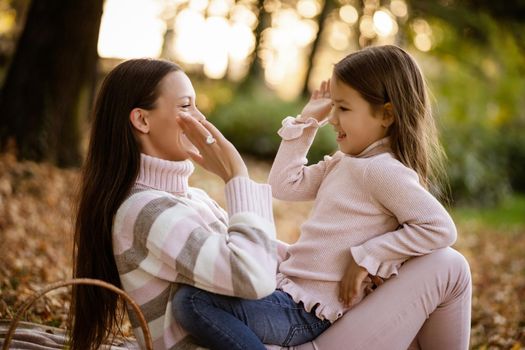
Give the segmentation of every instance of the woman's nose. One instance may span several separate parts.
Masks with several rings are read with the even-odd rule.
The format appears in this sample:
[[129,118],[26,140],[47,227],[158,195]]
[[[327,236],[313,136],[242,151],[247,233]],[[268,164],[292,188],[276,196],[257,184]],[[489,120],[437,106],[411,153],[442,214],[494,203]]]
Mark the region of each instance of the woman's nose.
[[205,120],[207,118],[196,108],[195,108],[192,114],[193,117],[199,121]]

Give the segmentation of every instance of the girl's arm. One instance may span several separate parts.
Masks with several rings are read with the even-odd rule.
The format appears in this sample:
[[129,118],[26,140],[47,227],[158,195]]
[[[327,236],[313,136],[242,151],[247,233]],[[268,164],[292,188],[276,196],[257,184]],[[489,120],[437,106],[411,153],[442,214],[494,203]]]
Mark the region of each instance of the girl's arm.
[[325,160],[311,166],[306,166],[307,162],[306,155],[316,135],[318,128],[326,123],[326,119],[331,109],[331,103],[329,85],[329,81],[323,81],[318,89],[314,90],[309,101],[297,118],[288,117],[283,120],[282,127],[277,133],[283,138],[270,172],[268,181],[272,188],[274,197],[278,199],[296,201],[315,199],[318,189],[326,171],[327,161],[331,158],[325,156]]
[[421,186],[416,173],[398,162],[377,158],[368,168],[363,180],[368,188],[372,200],[379,204],[388,215],[395,216],[400,224],[397,230],[381,234],[358,246],[350,248],[352,255],[357,264],[365,268],[371,274],[386,278],[397,273],[397,269],[402,262],[411,257],[430,253],[434,250],[450,246],[455,242],[457,235],[455,224],[446,210],[433,195]]
[[[275,244],[275,235],[271,207],[271,195],[269,186],[257,184],[245,177],[236,177],[226,184],[226,197],[228,204],[229,217],[217,217],[208,209],[201,211],[174,197],[168,197],[157,191],[146,191],[135,194],[121,208],[117,214],[115,225],[115,239],[125,239],[126,233],[131,232],[133,244],[129,249],[121,252],[115,256],[123,284],[145,280],[144,272],[164,280],[187,284],[216,293],[254,299],[263,297],[273,292],[276,286],[275,276],[277,264]],[[133,227],[129,227],[129,222],[133,222]]]
[[315,119],[311,118],[305,122],[299,121],[296,118],[288,117],[283,120],[282,127],[278,132],[282,139],[280,146],[271,168],[267,182],[271,185],[274,198],[283,200],[296,201],[311,200],[315,199],[317,192],[325,173],[330,156],[314,165],[306,166],[307,160],[306,155],[314,139],[320,125]]

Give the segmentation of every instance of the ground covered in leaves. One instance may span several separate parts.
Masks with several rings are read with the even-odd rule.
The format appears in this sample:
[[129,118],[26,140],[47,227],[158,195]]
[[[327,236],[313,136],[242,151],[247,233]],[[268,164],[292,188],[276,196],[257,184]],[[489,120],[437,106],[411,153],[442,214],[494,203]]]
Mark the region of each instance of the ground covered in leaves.
[[[71,277],[72,221],[75,195],[77,190],[79,170],[62,170],[49,165],[29,162],[18,162],[13,155],[4,154],[0,156],[0,319],[10,319],[24,300],[46,284]],[[460,235],[455,247],[465,255],[470,262],[473,275],[473,301],[471,349],[525,349],[525,227],[500,230],[488,229],[479,223],[457,219]],[[50,293],[38,300],[26,315],[25,320],[61,327],[65,326],[69,303],[69,290],[65,288]],[[282,240],[293,242],[298,234],[298,227],[307,215],[311,207],[311,203],[289,203],[276,201],[274,207],[278,235]],[[219,203],[224,204],[223,187],[219,179],[198,169],[192,179],[192,184],[207,190]],[[269,170],[268,164],[251,161],[249,166],[252,177],[263,182]]]

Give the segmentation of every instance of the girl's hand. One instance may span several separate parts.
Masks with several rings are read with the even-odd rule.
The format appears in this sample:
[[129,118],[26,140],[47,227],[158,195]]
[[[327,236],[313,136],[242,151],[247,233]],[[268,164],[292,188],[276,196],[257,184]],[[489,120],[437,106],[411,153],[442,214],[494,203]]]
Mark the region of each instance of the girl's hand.
[[191,143],[198,149],[199,153],[188,151],[189,156],[198,164],[207,170],[217,175],[223,179],[225,183],[231,179],[238,176],[243,176],[248,177],[248,171],[246,166],[239,153],[231,143],[222,134],[215,126],[206,120],[198,121],[188,114],[182,113],[177,118],[177,122]]
[[349,307],[357,296],[359,295],[363,281],[368,275],[368,271],[364,268],[358,265],[350,253],[350,260],[348,264],[344,275],[340,283],[339,298],[345,307]]
[[326,81],[322,81],[319,89],[314,90],[309,101],[303,109],[299,118],[297,119],[300,121],[305,121],[311,117],[315,119],[320,122],[324,121],[328,116],[331,110],[332,106],[332,102],[330,94],[330,80]]
[[367,295],[371,293],[378,287],[384,283],[384,279],[378,276],[374,276],[370,274],[368,274],[368,276],[371,280],[373,284],[374,285],[366,287],[365,292],[366,296]]

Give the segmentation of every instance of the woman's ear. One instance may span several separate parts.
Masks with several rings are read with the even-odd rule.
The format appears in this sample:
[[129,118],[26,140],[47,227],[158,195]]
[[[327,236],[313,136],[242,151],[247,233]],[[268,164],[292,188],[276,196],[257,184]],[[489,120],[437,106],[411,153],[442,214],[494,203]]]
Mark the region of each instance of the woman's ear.
[[388,101],[383,107],[383,112],[382,123],[381,123],[384,128],[387,128],[391,126],[394,122],[394,113],[392,104]]
[[134,108],[130,113],[130,121],[134,128],[139,132],[144,134],[148,134],[150,129],[147,116],[147,111],[144,110],[139,108]]

